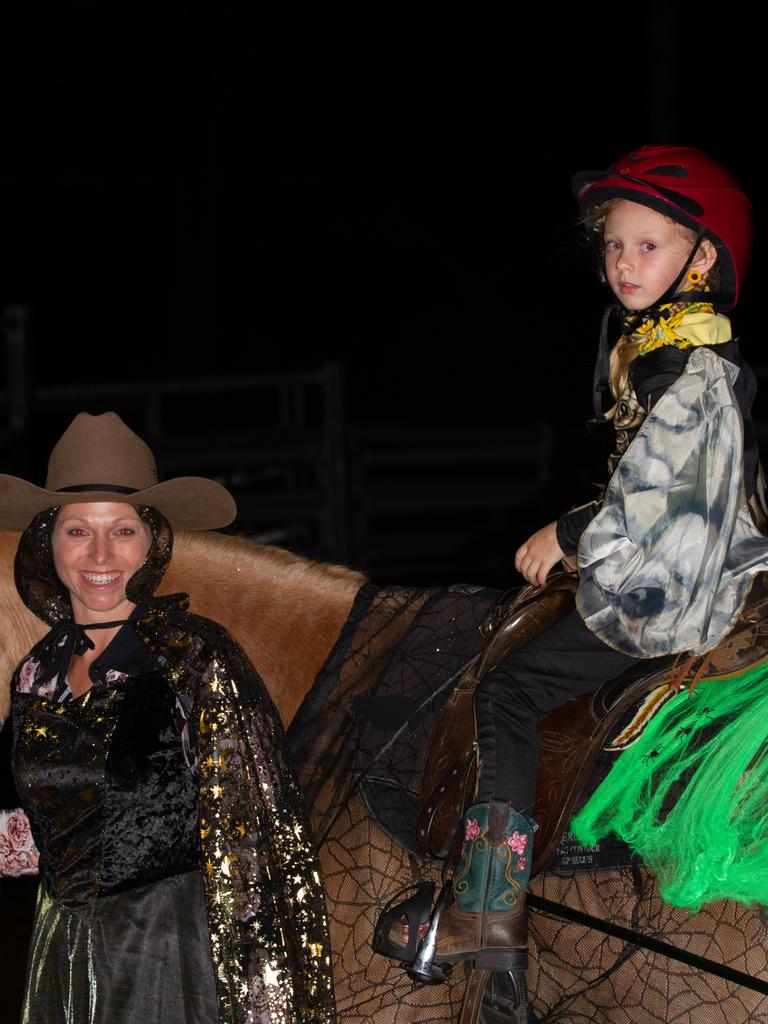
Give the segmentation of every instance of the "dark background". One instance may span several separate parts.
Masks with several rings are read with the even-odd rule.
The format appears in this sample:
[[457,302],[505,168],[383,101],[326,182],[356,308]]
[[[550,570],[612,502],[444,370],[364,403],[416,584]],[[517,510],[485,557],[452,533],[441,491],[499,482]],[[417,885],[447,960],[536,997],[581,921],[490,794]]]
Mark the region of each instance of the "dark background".
[[[23,14],[3,14],[0,26],[0,309],[5,309],[0,392],[0,469],[42,481],[49,448],[76,411],[115,408],[153,444],[164,476],[187,471],[217,475],[235,491],[243,511],[234,528],[312,555],[354,563],[381,580],[444,583],[461,577],[505,587],[514,583],[513,552],[528,533],[569,505],[591,498],[591,480],[600,479],[606,439],[588,431],[591,371],[604,296],[575,226],[569,176],[578,169],[603,167],[639,143],[677,142],[702,147],[736,173],[756,204],[757,254],[734,324],[760,377],[768,376],[759,306],[765,250],[765,15],[733,3],[712,9],[688,4],[582,5],[563,14],[548,6],[515,7],[513,14],[465,12],[453,21],[383,6],[361,17],[307,16],[292,8],[282,22],[247,13],[254,5],[173,5],[70,0],[64,5],[25,3]],[[4,886],[4,976],[21,985],[32,882]],[[762,436],[768,396],[764,381],[756,416]],[[6,990],[6,1019],[19,992]]]
[[[115,408],[158,449],[162,471],[217,472],[216,452],[240,452],[219,474],[237,492],[243,479],[257,480],[236,528],[319,556],[352,562],[382,579],[444,582],[462,575],[502,584],[510,580],[513,550],[529,531],[592,494],[591,481],[600,478],[605,442],[588,436],[591,371],[604,295],[574,224],[569,178],[576,169],[603,167],[638,143],[676,141],[703,147],[735,172],[756,202],[758,256],[734,324],[754,365],[763,362],[757,306],[762,273],[764,73],[764,16],[727,5],[714,23],[688,5],[591,5],[580,14],[530,9],[433,19],[382,9],[354,19],[288,13],[282,23],[247,13],[249,5],[150,5],[80,2],[25,7],[24,16],[6,17],[1,37],[3,152],[0,168],[0,302],[24,309],[27,394],[3,467],[41,481],[50,445],[77,410]],[[205,392],[211,380],[317,369],[331,361],[340,367],[342,397],[327,414],[319,397],[311,424],[322,454],[324,430],[336,430],[345,481],[329,488],[320,456],[287,482],[273,504],[263,479],[283,473],[274,394]],[[199,394],[168,402],[161,423],[146,420],[141,399],[108,392],[105,385],[158,380],[202,382]],[[315,513],[334,516],[343,504],[343,521],[325,532],[309,522]],[[528,463],[503,460],[510,447],[530,451]],[[376,470],[360,466],[376,450]],[[468,437],[471,451],[450,459]]]

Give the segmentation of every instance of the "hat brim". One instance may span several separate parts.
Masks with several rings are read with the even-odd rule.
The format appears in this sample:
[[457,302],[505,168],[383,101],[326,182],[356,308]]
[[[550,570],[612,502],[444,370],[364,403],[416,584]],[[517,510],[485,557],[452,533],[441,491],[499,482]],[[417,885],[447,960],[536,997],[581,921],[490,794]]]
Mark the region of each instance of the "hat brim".
[[143,490],[130,492],[99,490],[54,491],[36,486],[20,478],[0,473],[0,529],[23,532],[37,513],[53,506],[81,503],[104,502],[152,506],[163,514],[174,529],[191,531],[217,529],[230,524],[236,516],[237,508],[233,497],[222,485],[203,477],[181,477],[161,482]]

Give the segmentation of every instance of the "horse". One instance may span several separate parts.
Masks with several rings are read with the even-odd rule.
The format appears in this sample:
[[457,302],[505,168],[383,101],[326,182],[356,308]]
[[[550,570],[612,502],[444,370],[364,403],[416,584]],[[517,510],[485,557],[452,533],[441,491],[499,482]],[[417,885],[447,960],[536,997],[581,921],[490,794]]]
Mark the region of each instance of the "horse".
[[[451,678],[481,642],[476,626],[496,598],[481,588],[376,590],[355,570],[315,563],[285,551],[218,534],[179,534],[162,593],[191,592],[193,612],[217,619],[241,643],[265,681],[286,726],[300,726],[294,744],[299,772],[312,804],[330,921],[338,1015],[347,1024],[492,1024],[505,1018],[503,991],[482,993],[483,974],[455,968],[446,985],[414,986],[399,965],[373,952],[371,942],[378,914],[398,891],[421,880],[440,881],[440,866],[421,860],[374,805],[388,785],[376,756],[361,774],[357,752],[322,739],[306,760],[301,728],[323,707],[334,721],[361,715],[376,733],[393,737],[382,746],[390,759],[403,760],[415,731],[400,724],[397,692],[372,705],[358,702],[367,680],[383,665],[398,680],[415,666],[442,673],[434,688],[448,694]],[[768,1020],[757,993],[674,962],[669,966],[626,939],[605,938],[577,923],[565,923],[549,911],[533,914],[529,979],[531,1006],[539,1021],[564,1022],[699,1024]],[[759,913],[728,903],[694,916],[661,904],[651,875],[636,864],[624,870],[542,873],[532,884],[533,894],[551,905],[564,904],[634,928],[641,927],[702,955],[713,953],[756,977],[768,977],[766,923]],[[0,679],[8,680],[16,663],[42,634],[45,627],[22,606],[13,583],[12,562],[19,535],[0,533],[0,614],[5,627]],[[361,608],[378,610],[375,630],[370,616],[354,618]],[[0,694],[0,716],[7,714],[8,690]],[[594,851],[570,857],[590,861]]]

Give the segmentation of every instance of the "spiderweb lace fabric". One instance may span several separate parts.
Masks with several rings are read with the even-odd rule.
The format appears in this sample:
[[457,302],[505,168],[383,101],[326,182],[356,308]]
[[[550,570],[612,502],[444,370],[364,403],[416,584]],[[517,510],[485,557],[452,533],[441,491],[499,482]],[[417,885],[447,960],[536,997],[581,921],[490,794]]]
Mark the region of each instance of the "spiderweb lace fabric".
[[[437,713],[451,691],[446,684],[477,652],[484,642],[478,626],[498,596],[495,591],[467,588],[436,591],[396,588],[380,592],[367,586],[359,595],[342,636],[290,730],[289,737],[314,818],[329,913],[338,1017],[347,1024],[435,1024],[458,1019],[465,985],[460,969],[447,986],[415,987],[400,966],[372,951],[371,944],[375,922],[387,902],[402,888],[429,877],[439,881],[439,871],[416,856],[412,842],[425,743]],[[410,850],[393,838],[393,833],[404,838]]]
[[[400,889],[427,878],[440,882],[440,866],[426,863],[416,852],[412,839],[426,740],[458,672],[484,645],[479,623],[499,598],[496,592],[471,586],[432,591],[400,588],[378,590],[370,586],[361,591],[346,626],[289,734],[308,802],[313,808],[329,911],[338,1015],[347,1024],[434,1024],[459,1021],[466,982],[462,967],[455,968],[447,986],[415,986],[398,964],[372,952],[371,941],[379,913]],[[531,964],[527,980],[533,1020],[552,1024],[714,1024],[768,1021],[768,996],[549,913],[531,913]],[[768,924],[762,912],[725,901],[705,906],[696,916],[661,903],[654,878],[644,867],[629,865],[626,849],[609,844],[585,858],[605,865],[597,871],[582,863],[577,871],[557,860],[531,883],[531,892],[768,981]],[[510,1017],[503,984],[488,990],[477,1024],[495,1024]]]
[[[768,1022],[768,997],[707,972],[556,917],[538,912],[531,914],[531,966],[528,973],[529,998],[538,1021],[542,1024],[749,1024]],[[768,980],[768,925],[763,914],[729,901],[708,905],[693,917],[683,910],[661,903],[654,877],[642,867],[576,873],[566,878],[545,872],[532,882],[531,891],[555,902],[578,909],[762,979]]]

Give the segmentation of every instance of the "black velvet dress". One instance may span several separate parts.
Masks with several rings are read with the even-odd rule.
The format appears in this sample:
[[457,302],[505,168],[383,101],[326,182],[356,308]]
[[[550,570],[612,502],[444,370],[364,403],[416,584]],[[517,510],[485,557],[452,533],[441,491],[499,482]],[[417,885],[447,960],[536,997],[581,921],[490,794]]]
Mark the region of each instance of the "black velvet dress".
[[93,687],[79,699],[68,697],[64,673],[73,655],[87,649],[87,633],[73,623],[69,595],[56,574],[50,539],[58,508],[41,511],[21,537],[14,572],[23,602],[52,628],[17,668],[13,680],[14,768],[18,791],[40,853],[41,894],[31,952],[24,1021],[60,1024],[198,1024],[332,1024],[335,1018],[327,921],[318,864],[302,798],[287,755],[282,725],[264,684],[238,644],[215,622],[190,614],[186,595],[153,596],[172,555],[172,530],[157,509],[137,506],[153,535],[149,554],[125,587],[135,613],[90,669]]
[[189,710],[155,668],[128,622],[91,667],[92,688],[78,699],[70,697],[65,677],[66,643],[61,646],[60,665],[50,645],[21,664],[14,699],[14,770],[18,789],[40,849],[41,886],[30,956],[23,1020],[32,1024],[108,1024],[208,1022],[217,1020],[216,993],[200,864],[198,817],[199,772]]

